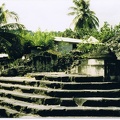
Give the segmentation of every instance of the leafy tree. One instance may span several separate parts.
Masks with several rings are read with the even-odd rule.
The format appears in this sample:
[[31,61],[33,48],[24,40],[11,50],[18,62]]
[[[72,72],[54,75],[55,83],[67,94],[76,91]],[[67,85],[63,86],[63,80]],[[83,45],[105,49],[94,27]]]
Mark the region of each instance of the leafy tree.
[[62,34],[63,37],[67,37],[74,38],[76,37],[75,32],[71,29],[66,29]]
[[42,32],[39,30],[35,32],[33,38],[34,36],[33,41],[35,46],[40,46],[42,50],[48,50],[53,48],[54,46],[54,38],[52,34],[48,32]]
[[77,49],[81,51],[82,54],[85,54],[90,52],[95,51],[97,50],[99,46],[103,46],[101,44],[97,44],[87,43],[82,43],[77,45]]
[[89,7],[90,6],[89,1],[83,0],[73,0],[73,2],[75,5],[74,7],[70,7],[70,9],[74,10],[67,15],[75,15],[75,18],[73,20],[73,24],[75,24],[75,28],[73,29],[77,30],[81,28],[88,29],[94,29],[92,28],[96,29],[99,25],[99,21],[97,17],[95,15],[94,11],[91,11]]
[[100,28],[99,34],[99,38],[101,41],[102,42],[106,42],[112,37],[115,35],[114,28],[111,27],[113,26],[109,26],[111,25],[106,22],[105,21],[103,27]]
[[41,48],[41,50],[47,50],[55,48],[54,47],[54,38],[56,34],[57,33],[51,32],[43,32],[39,29],[35,32],[27,31],[23,31],[19,33],[18,34],[23,37],[26,41],[23,41],[28,44],[30,45],[28,46],[40,46]]
[[[10,11],[5,9],[5,4],[2,4],[1,8],[0,6],[0,43],[1,47],[0,47],[2,51],[0,52],[4,52],[3,51],[9,54],[10,57],[15,59],[19,57],[21,57],[22,53],[21,55],[23,49],[22,47],[21,40],[20,42],[21,37],[15,34],[11,33],[11,30],[21,30],[25,28],[24,25],[18,23],[18,15],[14,12],[10,12]],[[12,23],[8,23],[10,19],[12,19],[16,21],[17,22]]]

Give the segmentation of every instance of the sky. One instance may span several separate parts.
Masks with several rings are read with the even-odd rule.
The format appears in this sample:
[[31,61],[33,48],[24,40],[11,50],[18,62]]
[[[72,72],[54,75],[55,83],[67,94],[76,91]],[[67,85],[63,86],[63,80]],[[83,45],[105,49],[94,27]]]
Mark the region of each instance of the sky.
[[[2,5],[2,3],[5,3],[6,7],[4,7],[10,11],[13,11],[17,13],[18,14],[20,23],[25,25],[25,27],[29,30],[35,31],[39,29],[40,29],[43,31],[47,30],[48,31],[63,31],[67,28],[73,28],[73,26],[71,26],[72,21],[74,17],[75,16],[69,16],[68,13],[72,11],[69,8],[74,5],[72,1],[73,0],[0,0],[0,5]],[[120,0],[90,0],[90,9],[94,11],[100,22],[100,27],[104,25],[102,24],[106,21],[111,25],[118,25],[120,21]]]

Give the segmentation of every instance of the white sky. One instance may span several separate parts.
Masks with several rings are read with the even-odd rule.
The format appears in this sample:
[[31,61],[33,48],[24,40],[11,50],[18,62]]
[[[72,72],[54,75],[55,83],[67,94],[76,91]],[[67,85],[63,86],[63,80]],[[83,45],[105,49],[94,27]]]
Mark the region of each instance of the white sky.
[[[20,23],[24,24],[27,29],[30,30],[36,31],[39,27],[41,30],[56,31],[64,31],[65,29],[70,27],[70,23],[71,24],[74,17],[72,16],[71,16],[66,15],[71,11],[67,9],[72,6],[73,6],[73,4],[72,0],[0,0],[0,4],[1,6],[3,2],[4,3],[6,4],[6,9],[13,11],[17,13],[20,19]],[[120,0],[90,0],[91,10],[93,10],[100,21],[100,25],[102,26],[105,21],[112,25],[119,24],[120,20]]]

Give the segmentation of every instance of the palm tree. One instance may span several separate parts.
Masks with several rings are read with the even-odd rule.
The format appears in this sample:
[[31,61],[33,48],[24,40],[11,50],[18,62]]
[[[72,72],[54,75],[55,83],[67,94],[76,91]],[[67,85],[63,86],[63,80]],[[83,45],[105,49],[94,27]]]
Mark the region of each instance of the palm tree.
[[[10,31],[14,30],[18,30],[17,31],[25,29],[24,25],[18,23],[19,19],[17,14],[14,12],[10,12],[9,10],[5,10],[5,4],[2,4],[1,8],[0,6],[0,50],[1,50],[0,52],[4,52],[8,53],[9,56],[13,58],[17,58],[21,56],[22,55],[22,51],[21,38],[20,36],[15,34]],[[8,23],[10,19],[16,20],[15,21],[14,23]]]
[[[9,10],[5,10],[5,4],[1,4],[3,5],[0,7],[0,29],[2,29],[2,31],[5,30],[3,31],[8,30],[6,31],[10,30],[23,29],[25,28],[24,25],[18,23],[19,21],[18,15],[14,12],[10,12]],[[9,23],[10,18],[11,19],[16,21],[13,23]]]
[[70,15],[75,15],[75,18],[73,20],[73,24],[75,24],[75,25],[74,29],[76,30],[81,28],[92,29],[99,27],[99,21],[97,17],[96,17],[94,12],[89,9],[90,3],[89,5],[89,0],[85,1],[87,0],[73,0],[73,2],[75,5],[74,7],[70,7],[71,11],[72,10],[74,11],[67,14]]

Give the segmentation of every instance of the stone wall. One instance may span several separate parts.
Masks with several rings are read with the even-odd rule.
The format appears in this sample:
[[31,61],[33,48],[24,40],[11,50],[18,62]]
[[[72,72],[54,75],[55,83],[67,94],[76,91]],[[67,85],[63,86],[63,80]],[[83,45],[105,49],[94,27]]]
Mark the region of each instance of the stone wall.
[[77,74],[79,74],[91,76],[103,76],[105,80],[119,80],[120,82],[120,60],[110,59],[83,59],[80,64],[75,66],[72,69],[71,67],[70,73]]
[[104,76],[104,60],[100,59],[85,59],[81,60],[81,61],[80,65],[76,66],[75,67],[71,69],[71,73],[86,74],[86,75],[97,76]]
[[55,60],[56,59],[54,59],[50,56],[42,56],[41,55],[33,57],[32,64],[33,72],[49,72],[53,71],[53,64]]

